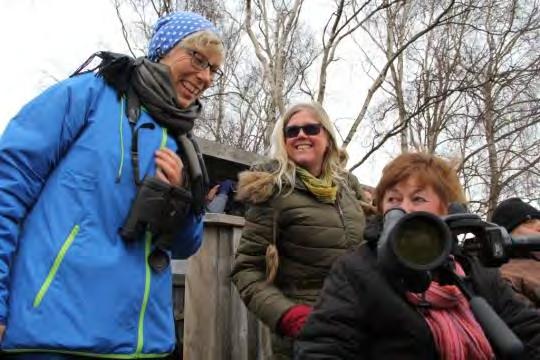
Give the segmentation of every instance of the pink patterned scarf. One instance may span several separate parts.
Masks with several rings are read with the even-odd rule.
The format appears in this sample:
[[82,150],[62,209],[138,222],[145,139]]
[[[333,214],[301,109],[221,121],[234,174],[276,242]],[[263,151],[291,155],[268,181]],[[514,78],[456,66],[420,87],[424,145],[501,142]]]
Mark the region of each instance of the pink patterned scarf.
[[[430,307],[420,310],[426,321],[431,331],[441,359],[446,360],[490,360],[496,358],[482,329],[475,319],[466,298],[456,286],[452,285],[441,286],[438,282],[433,281],[427,291],[422,294],[407,292],[406,297],[412,304],[429,303]],[[456,262],[456,272],[461,275],[465,274],[460,265]]]

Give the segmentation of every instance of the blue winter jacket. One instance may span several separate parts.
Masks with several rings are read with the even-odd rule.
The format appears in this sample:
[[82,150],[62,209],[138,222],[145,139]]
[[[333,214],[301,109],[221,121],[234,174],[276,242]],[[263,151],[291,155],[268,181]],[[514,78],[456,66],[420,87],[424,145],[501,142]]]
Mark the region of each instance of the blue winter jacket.
[[[153,247],[150,235],[131,243],[125,242],[118,233],[126,218],[136,192],[130,154],[132,131],[125,115],[123,100],[118,99],[116,92],[93,74],[89,73],[71,78],[50,88],[24,107],[9,124],[0,140],[0,323],[6,324],[6,332],[0,348],[5,351],[56,351],[125,359],[163,356],[174,349],[174,325],[172,305],[171,271],[154,272],[145,261]],[[155,174],[155,151],[164,146],[176,150],[177,144],[145,111],[137,121],[140,177]],[[179,227],[174,252],[185,259],[200,247],[202,235],[202,220],[190,214]]]

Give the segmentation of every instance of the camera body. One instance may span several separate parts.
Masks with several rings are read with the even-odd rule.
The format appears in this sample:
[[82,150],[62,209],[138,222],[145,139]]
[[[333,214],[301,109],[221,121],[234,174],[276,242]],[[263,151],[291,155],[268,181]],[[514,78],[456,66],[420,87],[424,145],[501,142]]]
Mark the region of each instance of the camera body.
[[378,243],[378,262],[383,270],[391,276],[398,275],[403,281],[405,287],[414,292],[421,292],[425,290],[431,281],[432,272],[447,265],[451,255],[465,255],[477,257],[484,266],[491,267],[499,267],[512,258],[528,252],[540,250],[540,236],[514,237],[509,234],[504,227],[482,220],[478,215],[466,212],[458,212],[454,210],[452,214],[442,217],[424,212],[415,212],[407,213],[398,207],[390,210],[384,215],[383,230]]
[[192,196],[189,191],[178,187],[175,187],[155,177],[145,177],[140,186],[131,207],[127,218],[123,226],[120,230],[120,234],[126,241],[131,242],[141,238],[145,231],[150,231],[158,241],[167,247],[171,247],[172,236],[181,224],[191,207]]
[[431,275],[436,274],[438,283],[456,285],[469,301],[473,315],[482,328],[497,354],[506,359],[521,359],[524,352],[523,344],[485,299],[474,294],[466,283],[465,278],[456,273],[453,264],[452,255],[465,255],[477,257],[484,266],[500,266],[516,255],[525,252],[540,250],[540,236],[512,237],[504,228],[481,219],[478,215],[454,210],[444,218],[425,212],[415,212],[407,213],[402,209],[396,208],[388,211],[384,217],[383,231],[379,239],[377,251],[378,264],[387,276],[389,281],[400,290],[421,293],[427,291],[433,279]]
[[[446,216],[443,219],[453,235],[454,241],[454,251],[478,257],[484,266],[493,267],[499,267],[508,261],[513,255],[517,243],[508,233],[505,228],[489,222],[482,220],[478,215],[470,213],[459,213]],[[458,239],[461,235],[462,239]]]
[[396,262],[407,268],[415,270],[432,270],[440,266],[450,254],[460,254],[476,256],[484,266],[493,267],[498,267],[507,262],[510,258],[515,257],[524,252],[536,251],[540,250],[540,236],[529,236],[523,237],[511,236],[504,227],[482,220],[478,215],[466,212],[458,212],[442,217],[423,212],[406,213],[400,208],[389,209],[384,218],[384,226],[378,245],[378,252],[384,261]]

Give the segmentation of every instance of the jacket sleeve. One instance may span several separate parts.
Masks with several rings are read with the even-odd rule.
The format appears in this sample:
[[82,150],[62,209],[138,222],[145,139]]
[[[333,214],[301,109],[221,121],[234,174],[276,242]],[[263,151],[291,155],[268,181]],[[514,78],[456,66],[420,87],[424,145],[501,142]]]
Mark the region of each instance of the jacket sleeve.
[[266,282],[266,262],[265,258],[266,250],[272,239],[273,225],[273,209],[267,202],[259,205],[248,205],[245,217],[245,224],[236,254],[231,275],[232,280],[239,292],[240,296],[250,311],[251,311],[274,331],[276,331],[278,323],[282,315],[295,303],[289,299],[275,285]]
[[499,289],[500,303],[501,308],[499,313],[502,318],[523,343],[525,347],[526,354],[528,359],[540,359],[540,313],[537,309],[529,307],[525,303],[518,299],[511,288],[497,273],[496,276],[496,285]]
[[495,311],[524,344],[527,359],[540,359],[540,313],[537,309],[529,307],[526,303],[520,300],[506,281],[501,277],[498,269],[485,268],[476,261],[473,265],[473,280],[477,279],[475,283],[475,289],[479,295],[484,296],[493,307]]
[[217,194],[214,198],[210,203],[208,203],[206,207],[208,212],[213,213],[224,213],[228,200],[228,196],[225,194]]
[[191,212],[190,212],[181,227],[175,241],[173,241],[172,252],[172,257],[176,259],[186,259],[195,254],[202,244],[203,232],[203,216],[198,216]]
[[362,304],[366,299],[362,294],[368,294],[367,289],[361,290],[364,286],[360,277],[354,276],[355,271],[350,269],[345,257],[341,257],[334,265],[326,280],[318,301],[301,332],[300,336],[295,343],[295,359],[299,360],[308,359],[363,359],[364,355],[361,350],[367,348],[365,344],[369,332],[363,327],[367,322],[365,315],[366,304]]
[[50,88],[23,107],[19,113],[10,121],[0,140],[0,323],[5,323],[9,290],[10,267],[18,246],[20,228],[39,195],[50,173],[56,166],[86,123],[87,115],[91,108],[94,97],[92,93],[96,90],[87,76],[79,76],[60,83]]

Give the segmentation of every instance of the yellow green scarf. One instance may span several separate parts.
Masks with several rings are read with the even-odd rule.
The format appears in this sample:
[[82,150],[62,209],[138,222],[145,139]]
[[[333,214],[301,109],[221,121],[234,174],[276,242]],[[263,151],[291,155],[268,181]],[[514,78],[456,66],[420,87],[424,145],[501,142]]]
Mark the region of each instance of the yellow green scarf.
[[297,175],[311,193],[316,196],[318,200],[324,203],[335,204],[337,192],[338,186],[333,184],[332,177],[329,175],[325,175],[320,178],[313,176],[310,172],[303,168],[296,166],[296,173]]

